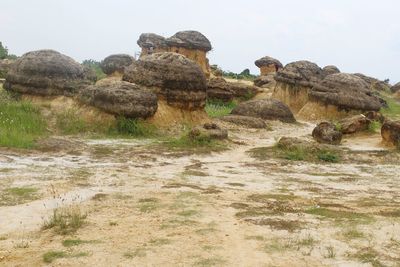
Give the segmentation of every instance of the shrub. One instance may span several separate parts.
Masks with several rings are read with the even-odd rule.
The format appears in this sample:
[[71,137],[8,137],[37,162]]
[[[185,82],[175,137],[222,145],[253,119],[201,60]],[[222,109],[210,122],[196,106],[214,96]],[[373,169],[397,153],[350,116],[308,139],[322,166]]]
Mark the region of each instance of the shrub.
[[90,60],[84,60],[81,64],[90,68],[95,72],[98,81],[99,80],[105,78],[107,76],[102,70],[100,66],[101,63],[92,59],[88,59]]
[[155,126],[152,125],[141,120],[122,117],[118,117],[117,120],[116,125],[116,129],[118,134],[123,135],[134,137],[151,137],[157,135]]
[[215,118],[221,117],[230,114],[232,110],[236,107],[237,103],[233,101],[227,103],[219,100],[208,99],[206,105],[205,110],[210,117]]
[[368,131],[372,133],[380,132],[382,125],[379,121],[372,121],[368,126]]
[[52,216],[50,217],[48,221],[45,221],[42,227],[43,230],[50,229],[54,229],[56,233],[64,235],[74,233],[84,224],[87,217],[87,213],[82,213],[79,207],[71,207],[63,209],[54,209]]

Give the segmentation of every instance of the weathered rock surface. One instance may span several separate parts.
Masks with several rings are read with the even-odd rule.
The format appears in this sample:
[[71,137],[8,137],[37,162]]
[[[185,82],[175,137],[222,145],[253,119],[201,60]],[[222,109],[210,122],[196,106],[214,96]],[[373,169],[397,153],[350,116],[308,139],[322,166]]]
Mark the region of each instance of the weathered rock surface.
[[389,91],[390,89],[390,85],[387,83],[383,81],[381,81],[375,78],[359,73],[355,73],[354,75],[361,78],[362,79],[367,83],[371,90],[380,91]]
[[259,129],[263,129],[267,128],[267,125],[264,120],[259,118],[247,116],[235,115],[228,115],[220,118],[219,119],[223,121],[228,122],[250,128]]
[[333,123],[329,122],[320,122],[314,129],[312,133],[313,138],[318,142],[321,143],[329,144],[334,145],[338,145],[341,143],[342,137],[342,133],[336,129],[336,127]]
[[234,96],[233,90],[230,89],[228,83],[221,77],[215,77],[217,78],[212,78],[208,81],[207,86],[207,98],[210,99],[216,99],[224,102],[228,102],[233,100]]
[[189,134],[189,137],[194,140],[201,141],[207,141],[213,139],[221,140],[223,139],[227,139],[228,137],[228,131],[225,129],[223,129],[216,124],[214,123],[206,123],[202,126],[198,126],[192,129]]
[[4,60],[0,60],[0,78],[5,78],[6,76],[6,75],[10,69],[12,64],[16,61],[15,60],[3,59]]
[[310,100],[328,105],[336,106],[340,110],[349,110],[372,111],[377,111],[382,107],[378,97],[374,96],[366,83],[360,78],[351,74],[339,73],[335,74],[329,75],[319,83],[315,85],[309,93]]
[[400,121],[386,121],[383,125],[381,129],[381,134],[384,142],[390,145],[393,145],[399,147],[400,145]]
[[327,65],[329,66],[326,66],[322,69],[324,77],[325,76],[333,74],[340,73],[340,71],[336,66],[332,65]]
[[252,100],[241,103],[232,110],[231,114],[261,118],[267,120],[279,120],[283,122],[287,122],[291,123],[296,121],[292,113],[287,105],[277,100],[273,99],[262,99],[258,100]]
[[120,81],[111,81],[107,83],[104,82],[100,84],[90,86],[80,92],[79,96],[79,100],[87,104],[98,108],[108,113],[131,118],[147,118],[153,116],[157,109],[157,96],[156,94],[137,85],[131,83]]
[[184,56],[176,53],[155,53],[150,55],[144,56],[125,69],[123,80],[146,87],[155,92],[161,97],[165,99],[169,105],[184,109],[190,110],[203,109],[205,105],[207,84],[206,79],[204,74],[198,65]]
[[201,33],[197,31],[181,31],[170,37],[165,40],[166,44],[170,47],[183,47],[189,49],[200,50],[204,51],[209,52],[212,48],[210,41]]
[[274,75],[268,74],[270,75],[265,75],[257,77],[254,81],[253,80],[255,86],[262,87],[272,88],[275,87],[276,83],[275,78],[274,80]]
[[396,93],[396,92],[400,91],[400,82],[398,83],[397,83],[390,88],[392,89],[390,89],[392,93]]
[[284,68],[278,71],[274,79],[280,82],[287,83],[293,85],[298,85],[312,87],[315,83],[320,81],[323,77],[323,72],[321,68],[317,64],[307,61],[298,61],[291,63],[287,64]]
[[372,121],[364,115],[360,114],[362,115],[358,115],[347,118],[344,119],[339,121],[340,127],[340,131],[344,134],[352,134],[368,130],[369,126]]
[[153,51],[161,48],[166,48],[167,44],[166,46],[165,38],[162,36],[152,33],[145,33],[141,34],[137,42],[138,45],[143,49],[143,48],[151,50],[153,50]]
[[264,57],[259,59],[255,61],[255,65],[260,68],[260,72],[262,76],[265,75],[267,75],[269,73],[274,73],[281,69],[283,67],[282,63],[278,60],[274,58],[267,56]]
[[105,74],[110,75],[115,74],[113,73],[118,73],[122,74],[124,72],[124,68],[132,64],[135,60],[132,56],[125,54],[114,54],[116,55],[111,55],[107,57],[103,60],[101,64],[101,68]]
[[44,96],[49,95],[63,95],[70,96],[75,94],[81,89],[93,83],[92,77],[87,77],[88,73],[81,64],[78,63],[71,58],[53,50],[40,50],[26,53],[14,63],[8,73],[4,87],[8,90],[24,94],[40,95]]

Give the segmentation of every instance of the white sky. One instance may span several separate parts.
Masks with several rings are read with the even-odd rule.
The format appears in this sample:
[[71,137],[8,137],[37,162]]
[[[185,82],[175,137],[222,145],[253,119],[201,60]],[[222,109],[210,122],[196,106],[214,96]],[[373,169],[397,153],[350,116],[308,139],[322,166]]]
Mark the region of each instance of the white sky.
[[209,38],[214,48],[209,54],[210,64],[217,64],[225,70],[239,72],[248,67],[254,73],[258,73],[258,69],[253,65],[255,60],[266,55],[274,57],[286,64],[293,61],[305,59],[315,62],[321,66],[332,64],[336,65],[344,72],[361,72],[381,79],[390,78],[392,83],[400,81],[400,0],[394,0],[257,0],[162,0],[142,1],[131,0],[0,0],[0,41],[7,45],[11,53],[19,55],[29,51],[46,48],[58,50],[80,61],[90,58],[100,60],[113,53],[127,53],[132,55],[140,50],[136,42],[142,32],[153,32],[168,37],[181,30],[198,30]]

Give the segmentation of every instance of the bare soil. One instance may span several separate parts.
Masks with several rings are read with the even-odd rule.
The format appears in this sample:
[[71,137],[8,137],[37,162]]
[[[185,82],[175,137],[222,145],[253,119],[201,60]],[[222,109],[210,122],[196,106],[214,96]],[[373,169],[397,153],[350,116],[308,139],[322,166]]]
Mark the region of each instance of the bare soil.
[[[281,136],[291,136],[309,140],[314,125],[306,123],[296,124],[271,123],[272,130],[245,130],[227,123],[219,122],[230,129],[229,150],[217,153],[178,153],[161,147],[156,140],[92,140],[62,137],[54,137],[40,150],[33,151],[5,149],[0,150],[0,266],[159,266],[400,266],[400,163],[398,153],[381,147],[379,134],[347,137],[341,148],[347,156],[338,163],[292,161],[269,156],[261,159],[252,157],[250,149],[273,146]],[[69,209],[73,207],[87,215],[83,224],[76,232],[63,235],[52,229],[42,230],[43,223],[50,219],[55,209]],[[45,263],[43,255],[53,251],[64,252],[50,263]],[[63,245],[64,240],[79,240],[72,246]]]

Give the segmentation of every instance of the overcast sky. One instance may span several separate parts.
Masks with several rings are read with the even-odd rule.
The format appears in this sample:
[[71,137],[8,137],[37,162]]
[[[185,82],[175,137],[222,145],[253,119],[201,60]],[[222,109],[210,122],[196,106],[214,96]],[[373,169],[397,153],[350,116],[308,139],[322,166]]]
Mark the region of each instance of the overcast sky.
[[281,60],[283,64],[305,59],[315,62],[322,67],[329,64],[337,65],[343,72],[361,72],[382,79],[389,78],[393,82],[400,82],[400,31],[400,0],[263,0],[161,0],[157,1],[99,0],[0,0],[0,41],[7,45],[11,53],[19,55],[29,51],[47,48],[57,50],[70,56],[79,61],[90,58],[98,60],[115,53],[127,53],[133,55],[140,50],[136,42],[142,32],[153,32],[168,37],[181,30],[198,30],[209,38],[213,46],[209,56],[211,64],[217,64],[225,70],[239,72],[248,67],[254,73],[259,73],[254,64],[255,59],[268,55]]

